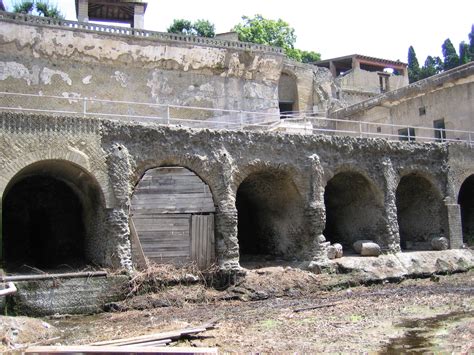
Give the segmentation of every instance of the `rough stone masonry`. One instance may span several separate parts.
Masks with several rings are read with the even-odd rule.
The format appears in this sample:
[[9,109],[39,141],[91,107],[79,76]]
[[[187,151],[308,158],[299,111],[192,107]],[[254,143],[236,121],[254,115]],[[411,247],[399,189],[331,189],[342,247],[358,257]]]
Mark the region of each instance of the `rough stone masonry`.
[[[459,208],[455,201],[463,179],[473,168],[470,148],[459,145],[390,142],[380,139],[364,139],[330,136],[314,136],[187,129],[139,123],[127,123],[104,119],[57,117],[0,113],[0,192],[4,200],[4,243],[8,237],[5,222],[5,200],[17,184],[33,176],[51,176],[66,183],[80,198],[85,229],[83,256],[86,262],[117,268],[132,268],[132,260],[129,223],[130,203],[134,188],[147,169],[163,166],[178,166],[187,168],[199,176],[210,188],[216,208],[216,259],[222,269],[237,269],[241,249],[244,244],[251,254],[263,254],[290,260],[325,262],[328,243],[341,243],[345,248],[359,239],[369,239],[378,243],[385,253],[397,252],[408,242],[423,248],[430,238],[442,236],[449,238],[451,248],[459,248],[462,243]],[[237,228],[244,218],[236,201],[260,217],[253,226],[253,242],[261,246],[254,250],[248,249],[249,240]],[[403,234],[403,228],[416,232]],[[13,216],[8,223],[15,225]],[[242,231],[249,227],[241,224]]]

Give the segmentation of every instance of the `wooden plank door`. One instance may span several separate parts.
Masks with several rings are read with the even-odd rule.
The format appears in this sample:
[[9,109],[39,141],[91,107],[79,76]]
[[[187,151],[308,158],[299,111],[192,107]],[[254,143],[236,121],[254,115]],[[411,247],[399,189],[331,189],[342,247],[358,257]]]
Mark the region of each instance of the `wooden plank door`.
[[215,256],[214,226],[214,214],[210,214],[208,215],[193,215],[191,223],[191,257],[200,269],[204,269],[210,266],[214,262]]

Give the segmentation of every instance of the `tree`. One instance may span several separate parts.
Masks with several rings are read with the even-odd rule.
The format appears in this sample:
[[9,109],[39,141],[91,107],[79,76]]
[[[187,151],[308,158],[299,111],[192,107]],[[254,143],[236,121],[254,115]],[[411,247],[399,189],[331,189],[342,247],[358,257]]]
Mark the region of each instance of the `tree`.
[[309,63],[319,61],[321,57],[320,53],[312,51],[306,51],[295,48],[294,44],[296,40],[295,30],[286,22],[281,19],[275,20],[267,19],[258,14],[252,18],[245,16],[242,17],[242,22],[236,25],[232,30],[238,33],[239,41],[268,45],[282,48],[287,56],[292,59],[300,62]]
[[469,50],[471,61],[474,61],[474,25],[472,25],[471,30],[470,34],[469,32],[469,37],[470,41]]
[[174,33],[190,35],[192,31],[192,25],[191,21],[183,19],[175,19],[172,24],[167,30],[168,33]]
[[181,33],[187,35],[194,35],[204,37],[211,37],[209,38],[215,37],[215,27],[212,23],[207,20],[198,20],[193,23],[191,21],[183,19],[175,19],[172,24],[167,30],[167,32],[172,33]]
[[289,57],[297,60],[301,60],[301,54],[299,51],[295,51],[294,44],[296,40],[296,37],[294,29],[290,27],[288,23],[280,19],[276,20],[265,19],[262,15],[257,14],[252,18],[245,16],[242,17],[242,22],[233,27],[233,31],[237,32],[240,41],[267,45],[272,46],[281,47]]
[[34,1],[27,1],[25,0],[18,3],[15,3],[13,6],[13,10],[12,12],[16,13],[29,14],[33,12],[34,8]]
[[36,9],[40,16],[48,17],[53,18],[64,19],[64,17],[56,5],[52,5],[47,1],[40,1],[38,0],[36,3]]
[[301,55],[301,61],[304,63],[313,63],[321,60],[321,54],[313,51],[306,51],[302,50],[300,51]]
[[59,19],[63,19],[65,18],[59,9],[57,5],[50,4],[48,0],[23,0],[18,2],[13,5],[13,12],[17,13],[28,14],[32,14],[47,17]]
[[449,38],[447,39],[446,39],[442,46],[442,51],[444,58],[444,70],[448,70],[457,67],[459,64],[459,57],[452,43]]
[[424,64],[420,71],[420,74],[419,79],[423,79],[437,74],[441,72],[443,69],[443,63],[440,57],[436,57],[428,56],[426,59]]
[[215,37],[215,28],[214,24],[213,24],[207,20],[200,19],[200,20],[195,21],[193,25],[193,29],[195,30],[197,35],[203,37],[207,37],[211,38]]
[[469,51],[469,45],[463,41],[462,41],[459,46],[459,64],[462,65],[467,63],[471,61],[471,57]]
[[409,83],[417,82],[420,78],[420,68],[419,63],[417,59],[415,51],[413,47],[414,46],[410,46],[408,52],[408,69]]

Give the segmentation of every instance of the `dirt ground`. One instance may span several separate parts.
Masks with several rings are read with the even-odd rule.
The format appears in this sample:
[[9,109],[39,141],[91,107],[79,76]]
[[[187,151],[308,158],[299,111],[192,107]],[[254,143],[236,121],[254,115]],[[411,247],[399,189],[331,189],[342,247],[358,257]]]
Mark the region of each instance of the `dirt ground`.
[[[60,336],[53,344],[71,345],[86,344],[98,341],[122,338],[178,329],[216,321],[217,328],[178,342],[173,345],[217,347],[222,352],[375,352],[395,353],[421,349],[434,351],[468,353],[474,351],[474,270],[464,273],[365,286],[347,287],[350,275],[319,275],[289,267],[270,267],[249,271],[244,281],[221,292],[198,284],[163,287],[161,291],[150,294],[133,297],[119,304],[113,304],[110,308],[116,310],[96,315],[51,317],[46,320],[56,332],[47,336]],[[301,310],[305,308],[316,306],[320,308]]]

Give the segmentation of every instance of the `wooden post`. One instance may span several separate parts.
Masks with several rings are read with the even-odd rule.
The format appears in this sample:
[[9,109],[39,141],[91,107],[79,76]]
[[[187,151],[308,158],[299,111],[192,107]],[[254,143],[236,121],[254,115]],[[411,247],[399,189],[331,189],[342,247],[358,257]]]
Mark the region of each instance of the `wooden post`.
[[146,269],[148,266],[147,260],[145,256],[138,237],[133,220],[130,216],[129,221],[130,231],[132,250],[132,255],[137,258],[136,259],[136,264],[139,269]]

